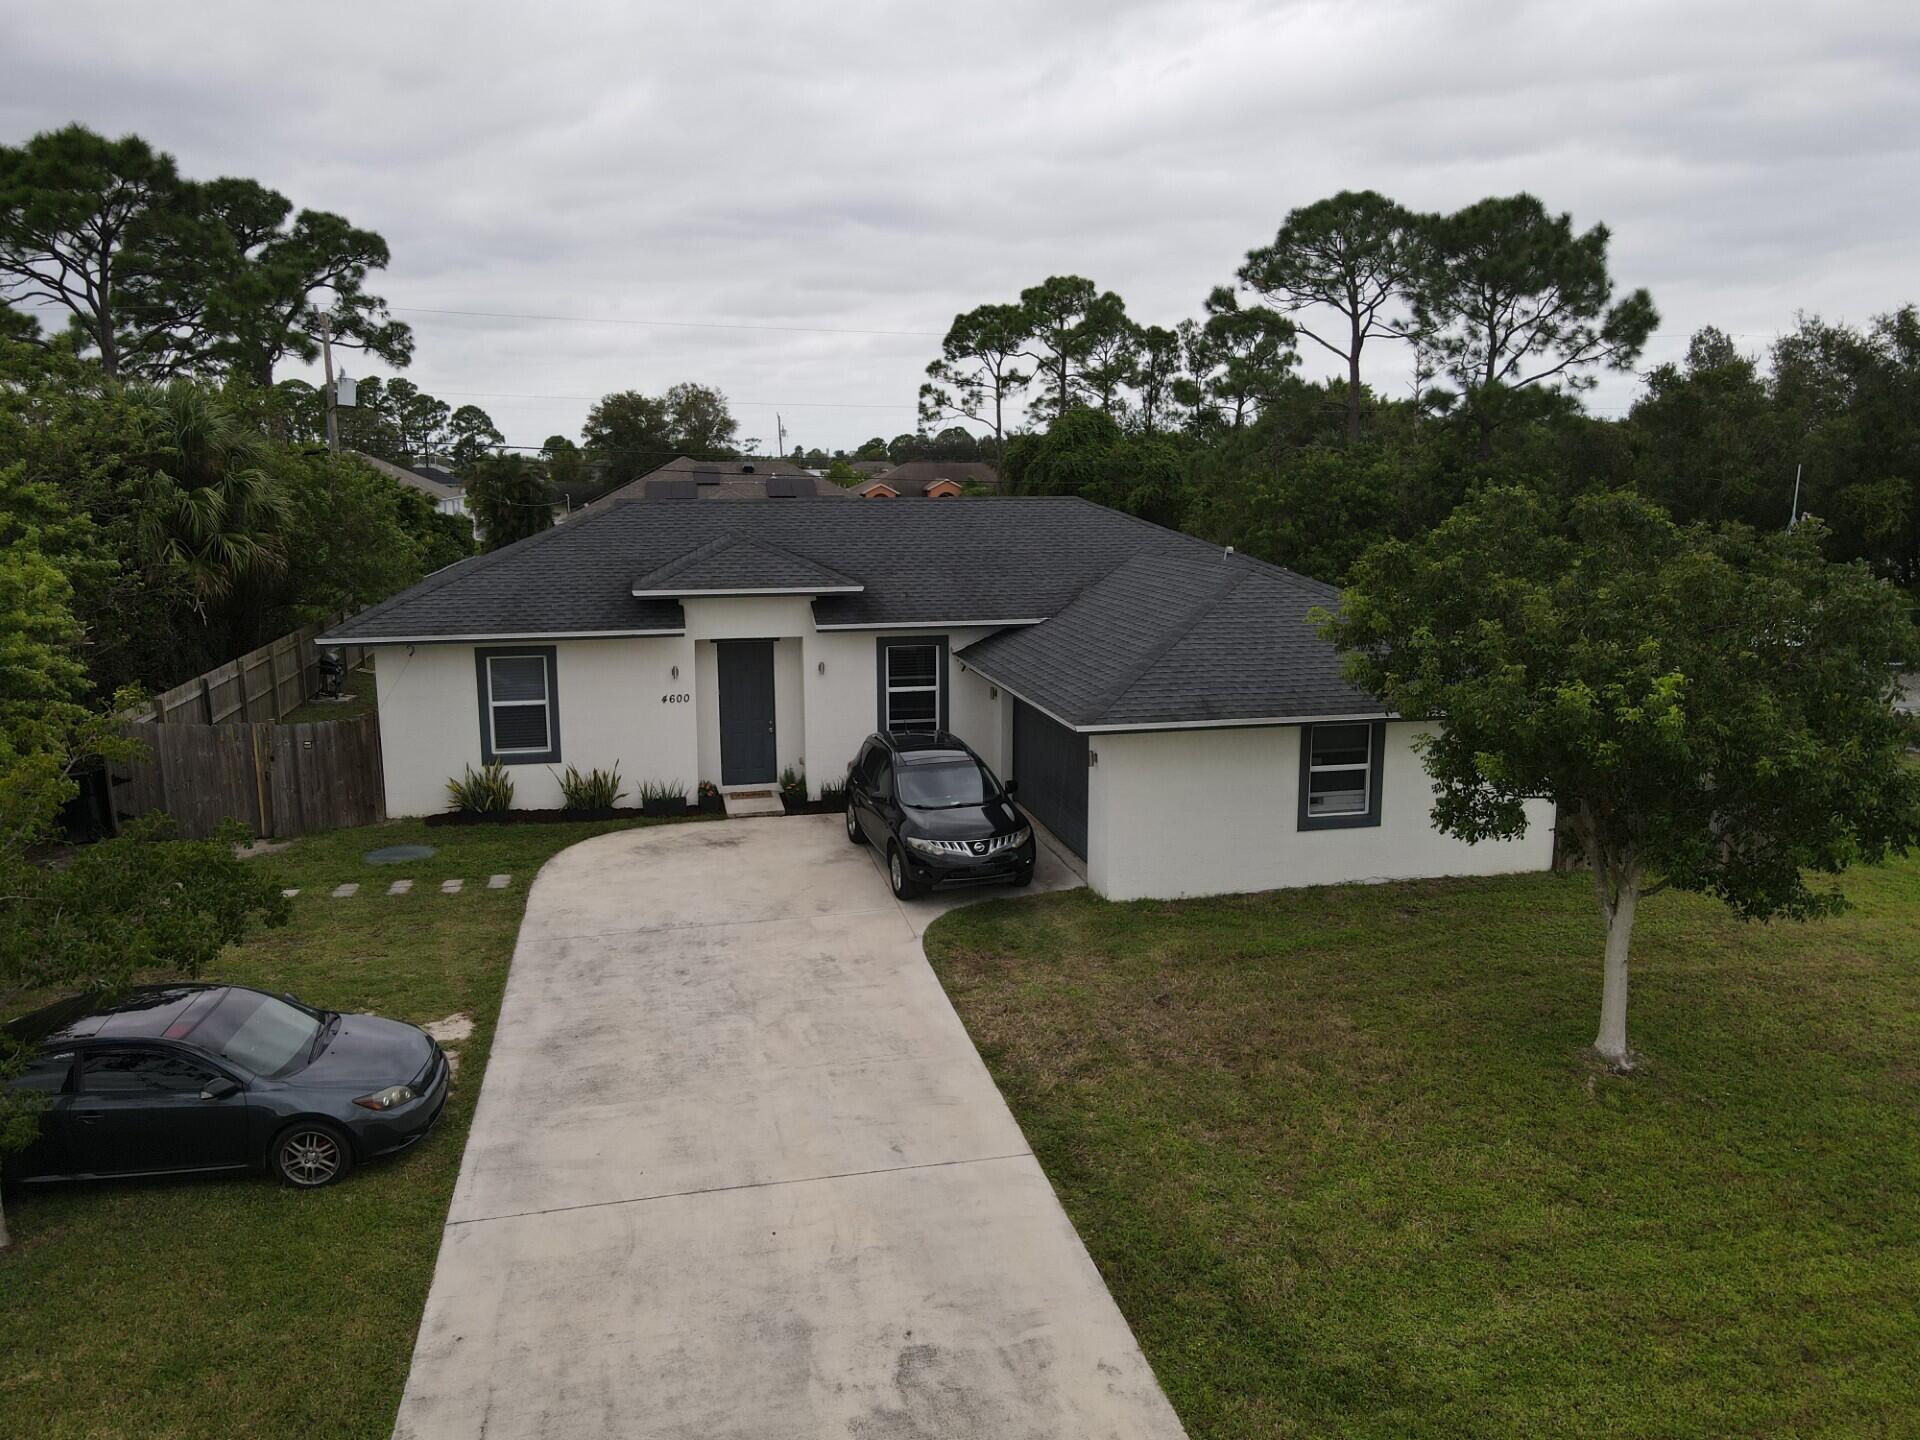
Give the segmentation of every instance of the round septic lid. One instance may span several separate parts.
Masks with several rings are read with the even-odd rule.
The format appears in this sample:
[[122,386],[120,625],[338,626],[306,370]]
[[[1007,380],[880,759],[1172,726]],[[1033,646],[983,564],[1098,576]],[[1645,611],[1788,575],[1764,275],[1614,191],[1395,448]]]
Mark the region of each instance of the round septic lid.
[[366,863],[378,865],[400,863],[431,858],[436,854],[435,847],[427,845],[408,844],[387,847],[366,852],[363,857]]

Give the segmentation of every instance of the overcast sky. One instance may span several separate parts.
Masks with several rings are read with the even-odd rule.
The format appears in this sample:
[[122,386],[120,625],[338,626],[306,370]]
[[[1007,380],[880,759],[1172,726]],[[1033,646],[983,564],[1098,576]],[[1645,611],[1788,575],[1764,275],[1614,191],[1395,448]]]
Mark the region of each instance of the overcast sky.
[[[330,4],[46,5],[0,0],[0,140],[71,122],[140,135],[175,155],[188,176],[247,175],[386,236],[394,262],[372,285],[417,332],[411,379],[451,403],[478,402],[518,445],[576,431],[593,397],[695,379],[724,389],[747,435],[773,442],[776,408],[792,443],[838,447],[911,429],[920,374],[953,314],[1058,273],[1080,273],[1121,294],[1137,320],[1173,325],[1296,207],[1342,188],[1374,187],[1423,210],[1527,188],[1579,222],[1610,225],[1617,283],[1650,288],[1663,317],[1647,363],[1678,357],[1691,330],[1713,322],[1758,350],[1801,309],[1855,322],[1920,297],[1920,4],[1870,3],[1261,3],[775,4]],[[1608,381],[1591,402],[1611,414],[1631,403],[1635,381]],[[1382,343],[1374,378],[1404,385],[1404,358]]]

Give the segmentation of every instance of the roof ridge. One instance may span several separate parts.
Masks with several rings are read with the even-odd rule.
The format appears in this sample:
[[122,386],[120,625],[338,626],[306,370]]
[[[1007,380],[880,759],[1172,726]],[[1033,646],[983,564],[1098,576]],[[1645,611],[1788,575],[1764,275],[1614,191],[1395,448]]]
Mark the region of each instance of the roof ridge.
[[1211,586],[1182,616],[1171,633],[1151,647],[1143,658],[1124,672],[1120,678],[1097,697],[1095,719],[1106,714],[1169,652],[1190,634],[1201,621],[1237,590],[1253,572],[1251,566],[1230,564],[1238,556],[1222,553],[1221,567],[1236,572],[1230,576],[1216,577]]

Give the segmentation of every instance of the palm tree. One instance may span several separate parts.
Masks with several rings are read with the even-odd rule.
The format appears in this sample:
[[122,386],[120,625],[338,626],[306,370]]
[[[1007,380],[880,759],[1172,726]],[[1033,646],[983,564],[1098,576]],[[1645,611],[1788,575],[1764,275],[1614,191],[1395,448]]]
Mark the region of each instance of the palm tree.
[[288,506],[278,483],[266,468],[268,449],[264,438],[224,397],[193,380],[182,379],[134,392],[147,412],[146,481],[139,514],[139,536],[150,567],[182,584],[192,607],[205,621],[208,606],[229,597],[242,582],[283,572],[287,562],[280,532]]

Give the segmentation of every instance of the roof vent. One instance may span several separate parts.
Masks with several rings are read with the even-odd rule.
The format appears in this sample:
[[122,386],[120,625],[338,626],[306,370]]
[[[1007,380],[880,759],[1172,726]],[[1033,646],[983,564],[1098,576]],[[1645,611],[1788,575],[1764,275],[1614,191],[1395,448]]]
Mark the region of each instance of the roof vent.
[[741,473],[750,474],[754,473],[755,468],[752,463],[746,463],[741,466]]

